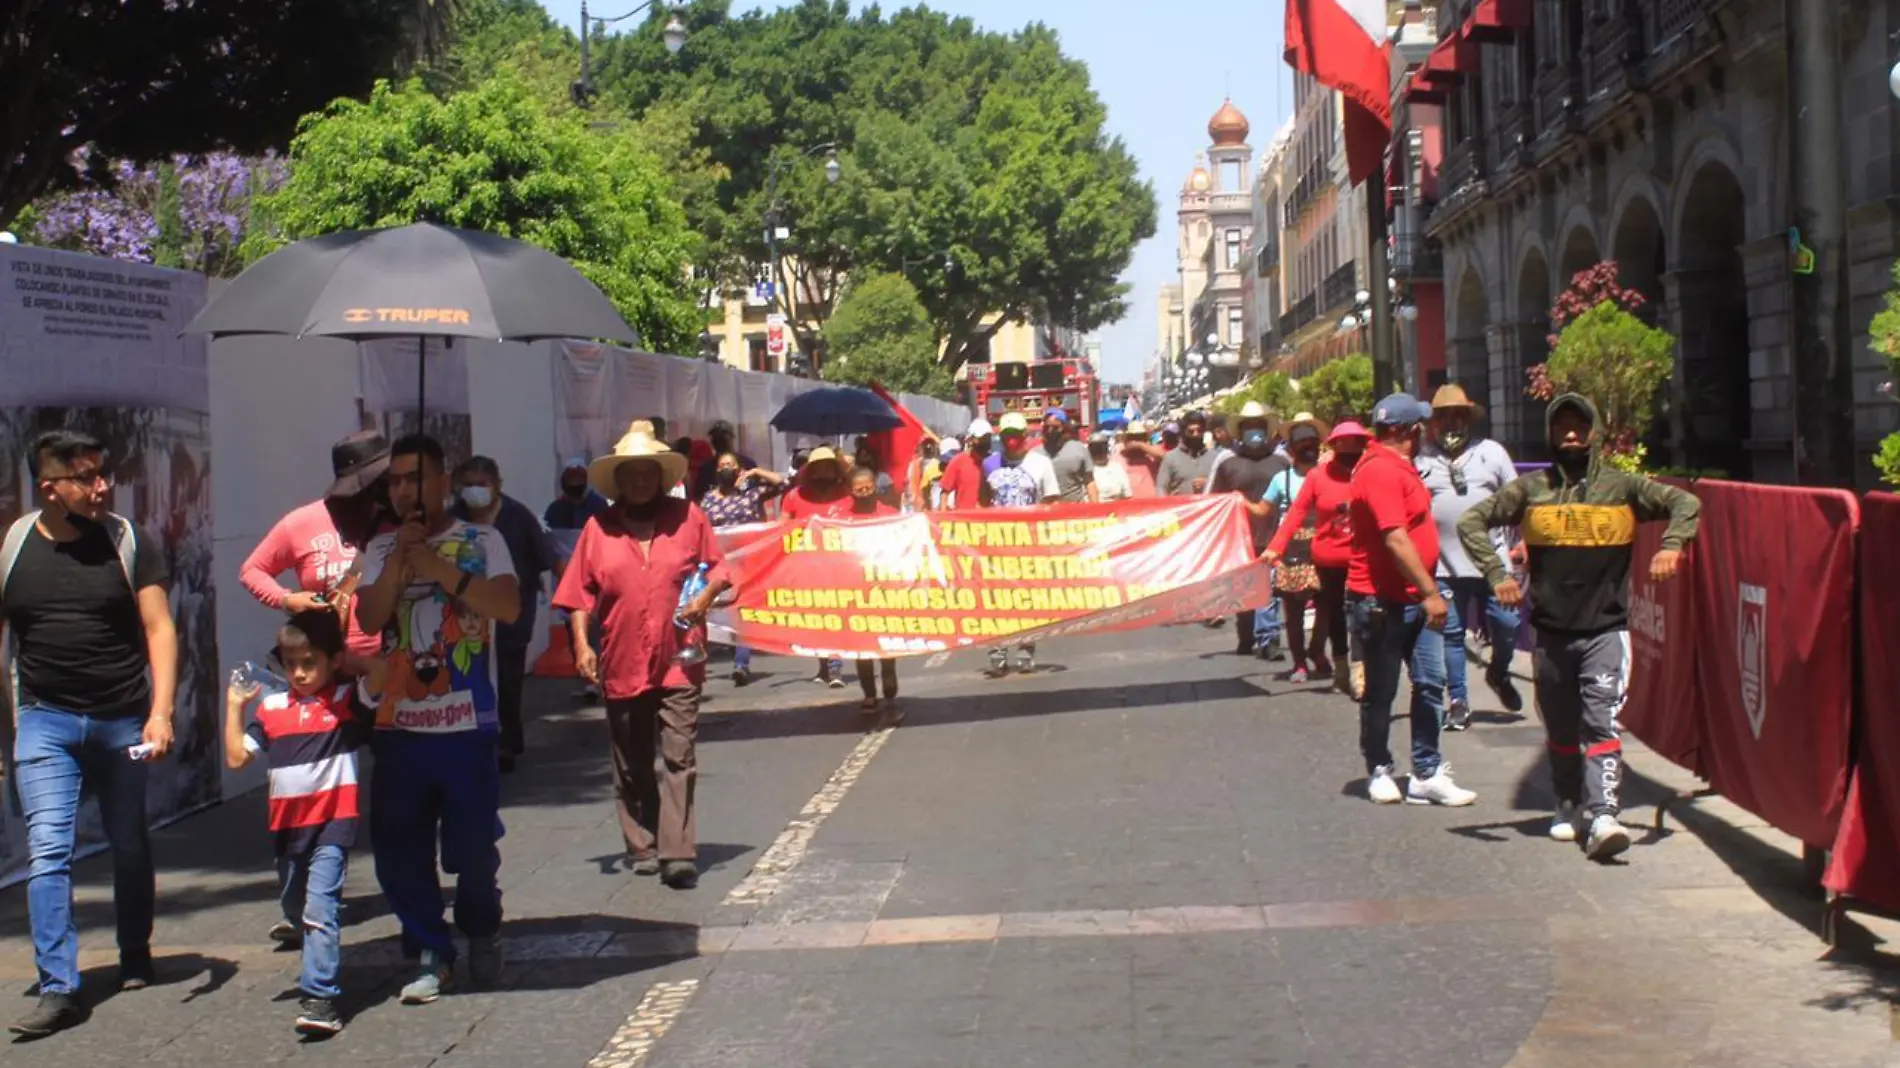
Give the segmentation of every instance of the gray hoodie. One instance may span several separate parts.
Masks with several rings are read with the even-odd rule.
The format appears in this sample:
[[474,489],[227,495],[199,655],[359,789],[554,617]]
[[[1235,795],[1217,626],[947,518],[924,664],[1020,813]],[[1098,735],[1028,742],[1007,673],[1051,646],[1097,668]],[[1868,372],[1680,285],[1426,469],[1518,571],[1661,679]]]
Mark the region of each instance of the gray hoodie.
[[[1436,574],[1442,578],[1482,578],[1482,573],[1467,555],[1458,538],[1457,523],[1467,510],[1496,493],[1518,475],[1506,448],[1489,438],[1472,440],[1456,458],[1450,457],[1428,439],[1417,461],[1417,468],[1432,497],[1432,512],[1439,532],[1440,556]],[[1510,530],[1492,530],[1493,546],[1502,554],[1513,541]],[[1464,492],[1459,494],[1454,472],[1463,478]]]

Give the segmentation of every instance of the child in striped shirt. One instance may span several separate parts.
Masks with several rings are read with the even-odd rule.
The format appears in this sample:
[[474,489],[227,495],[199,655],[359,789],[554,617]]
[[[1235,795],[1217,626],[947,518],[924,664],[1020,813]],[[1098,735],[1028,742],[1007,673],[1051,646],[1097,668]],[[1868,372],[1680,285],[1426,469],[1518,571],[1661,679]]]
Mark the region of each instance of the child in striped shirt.
[[313,609],[293,615],[277,634],[276,652],[291,689],[261,697],[253,722],[245,726],[245,708],[260,696],[258,686],[234,683],[227,697],[225,736],[227,766],[245,768],[261,752],[269,760],[269,824],[274,836],[285,921],[271,928],[275,941],[302,945],[301,999],[294,1029],[306,1037],[331,1037],[344,1027],[335,1004],[340,956],[339,909],[350,847],[354,846],[359,812],[356,748],[365,741],[374,721],[354,682],[343,674],[345,658],[344,635],[336,612]]

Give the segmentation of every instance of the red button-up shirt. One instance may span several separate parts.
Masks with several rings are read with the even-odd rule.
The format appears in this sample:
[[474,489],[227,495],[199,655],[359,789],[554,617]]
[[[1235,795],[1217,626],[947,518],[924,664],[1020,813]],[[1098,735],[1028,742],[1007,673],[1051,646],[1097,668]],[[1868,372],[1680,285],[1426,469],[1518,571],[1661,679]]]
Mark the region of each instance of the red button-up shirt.
[[638,541],[617,508],[587,522],[554,598],[556,608],[585,612],[600,622],[603,640],[599,655],[600,682],[607,699],[629,699],[655,688],[679,688],[704,684],[704,665],[683,666],[676,661],[681,635],[674,622],[683,585],[702,562],[712,565],[706,579],[714,586],[729,579],[713,528],[703,512],[683,500],[666,498],[654,520],[651,541]]

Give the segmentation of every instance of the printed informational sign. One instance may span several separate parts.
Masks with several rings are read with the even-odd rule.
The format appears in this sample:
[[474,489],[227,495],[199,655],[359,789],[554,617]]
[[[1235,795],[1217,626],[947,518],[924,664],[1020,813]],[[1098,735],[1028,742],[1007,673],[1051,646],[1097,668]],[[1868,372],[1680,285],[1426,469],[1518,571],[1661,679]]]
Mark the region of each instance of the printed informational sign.
[[1248,517],[1237,496],[913,514],[868,520],[818,518],[796,524],[757,525],[720,532],[737,596],[713,618],[712,638],[771,653],[848,658],[916,656],[1079,633],[1136,628],[1207,619],[1265,605],[1271,595],[1267,569],[1255,560]]

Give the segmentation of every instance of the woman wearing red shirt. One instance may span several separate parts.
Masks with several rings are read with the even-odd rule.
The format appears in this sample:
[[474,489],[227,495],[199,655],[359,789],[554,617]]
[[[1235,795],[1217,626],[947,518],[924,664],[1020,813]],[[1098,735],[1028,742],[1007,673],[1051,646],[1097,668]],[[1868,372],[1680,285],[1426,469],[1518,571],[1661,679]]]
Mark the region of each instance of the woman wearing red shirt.
[[[1369,433],[1355,421],[1340,422],[1328,439],[1331,458],[1309,471],[1298,494],[1269,546],[1265,557],[1276,564],[1285,555],[1294,533],[1311,523],[1311,559],[1320,581],[1315,613],[1314,648],[1319,648],[1324,635],[1332,647],[1335,684],[1342,692],[1355,696],[1360,691],[1362,668],[1348,662],[1347,623],[1344,605],[1347,573],[1352,555],[1352,530],[1350,516],[1352,473],[1369,441]],[[1316,672],[1324,661],[1315,655]]]
[[[880,499],[877,491],[878,474],[873,468],[859,466],[853,470],[850,482],[850,506],[840,516],[854,518],[888,517],[900,514],[897,509]],[[863,695],[861,707],[865,713],[875,712],[880,708],[872,660],[859,658],[856,662],[858,678]],[[876,666],[881,676],[884,696],[883,708],[894,708],[898,690],[896,663],[894,658],[877,658]]]
[[[712,525],[701,510],[666,493],[686,476],[686,458],[655,440],[650,422],[636,421],[611,453],[589,465],[592,487],[615,500],[614,506],[586,523],[553,602],[570,613],[576,669],[604,691],[620,822],[628,855],[637,874],[659,874],[668,886],[684,890],[697,884],[694,796],[697,724],[704,665],[679,663],[682,634],[675,617],[700,628],[715,598],[730,584]],[[705,565],[706,588],[686,606],[679,604],[683,584]],[[603,642],[598,654],[591,646],[589,622],[598,616]],[[666,770],[655,775],[655,740]]]

